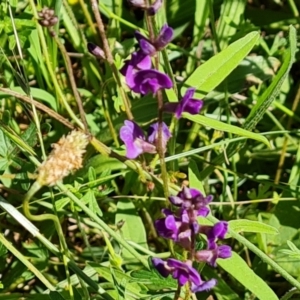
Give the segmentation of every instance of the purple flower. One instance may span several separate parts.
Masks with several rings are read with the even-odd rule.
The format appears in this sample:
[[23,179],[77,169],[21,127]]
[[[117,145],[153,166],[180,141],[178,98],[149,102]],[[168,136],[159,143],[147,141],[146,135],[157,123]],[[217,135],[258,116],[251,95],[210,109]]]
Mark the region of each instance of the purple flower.
[[[158,136],[159,126],[159,122],[158,122],[151,125],[150,126],[148,132],[148,141],[153,144],[156,145],[157,148],[158,144]],[[172,136],[167,125],[163,122],[162,123],[162,147],[165,153],[166,149],[166,146],[168,141],[171,137]]]
[[152,258],[152,262],[154,266],[157,270],[163,277],[167,277],[168,275],[172,275],[173,279],[177,279],[179,285],[182,286],[189,282],[191,283],[192,287],[192,292],[197,292],[210,289],[215,286],[216,282],[215,279],[205,282],[202,280],[199,274],[196,269],[191,266],[192,262],[190,261],[182,262],[175,259],[169,258],[166,262],[161,259],[157,258]]
[[143,153],[156,153],[156,147],[146,141],[145,142],[145,137],[143,132],[142,130],[135,122],[126,120],[120,130],[120,137],[126,146],[126,156],[131,159],[133,159]]
[[225,221],[220,221],[212,226],[206,225],[200,226],[198,233],[201,233],[206,235],[207,236],[208,244],[208,249],[210,249],[212,250],[216,248],[217,247],[216,242],[218,239],[224,239],[225,236],[228,230],[228,223]]
[[135,36],[138,41],[141,51],[145,54],[143,55],[148,55],[152,56],[156,54],[156,52],[161,50],[172,40],[173,34],[173,29],[166,24],[162,26],[162,27],[159,34],[156,39],[152,42],[138,31],[135,32]]
[[195,189],[191,188],[183,187],[182,191],[177,194],[179,195],[169,197],[169,199],[173,205],[181,207],[181,215],[187,219],[189,219],[191,223],[195,223],[197,216],[201,216],[205,217],[209,214],[209,209],[207,206],[212,200],[214,198],[210,195],[206,197],[199,191]]
[[93,55],[98,58],[105,59],[106,57],[104,51],[98,46],[97,45],[90,42],[88,42],[87,47],[89,52]]
[[126,60],[124,66],[121,68],[120,73],[125,76],[126,76],[134,71],[151,69],[151,60],[150,56],[146,55],[142,52],[140,51],[139,51],[132,53],[131,58],[131,59]]
[[195,90],[195,88],[188,88],[185,94],[179,103],[166,103],[164,106],[164,110],[167,112],[171,113],[175,113],[175,117],[178,119],[181,117],[183,112],[185,112],[189,113],[193,115],[198,114],[203,105],[203,101],[199,99],[194,99],[192,98],[194,94]]
[[126,77],[126,82],[129,87],[132,91],[145,95],[149,93],[153,93],[154,94],[160,89],[167,89],[172,88],[173,84],[170,78],[166,75],[156,70],[148,69],[150,70],[142,70],[135,73],[131,73],[127,72]]
[[216,267],[216,260],[219,258],[224,259],[229,258],[232,256],[231,247],[227,245],[220,245],[222,246],[217,246],[212,250],[201,250],[196,252],[195,257],[197,261],[201,262],[205,262],[214,267]]
[[168,209],[163,209],[162,212],[167,216],[164,218],[162,218],[155,221],[155,226],[159,235],[164,238],[171,239],[175,242],[182,246],[184,249],[189,250],[191,249],[191,239],[192,231],[191,227],[189,223],[185,223],[178,217],[174,216],[172,212]]

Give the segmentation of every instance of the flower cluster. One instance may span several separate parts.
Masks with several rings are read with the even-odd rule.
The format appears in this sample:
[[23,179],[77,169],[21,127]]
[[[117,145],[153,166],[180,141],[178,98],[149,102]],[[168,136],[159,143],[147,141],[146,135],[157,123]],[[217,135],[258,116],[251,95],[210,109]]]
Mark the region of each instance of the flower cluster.
[[171,41],[173,34],[173,29],[166,24],[162,28],[157,38],[155,38],[152,42],[138,31],[136,31],[135,36],[139,44],[140,49],[132,54],[130,59],[125,61],[125,64],[120,71],[125,77],[126,82],[129,88],[136,93],[144,95],[151,93],[155,94],[159,89],[170,89],[173,85],[172,80],[165,74],[152,68],[151,56],[155,56],[157,52],[161,50]]
[[[177,211],[173,212],[168,209],[162,209],[165,217],[158,220],[154,223],[160,236],[172,240],[188,252],[190,256],[186,262],[182,262],[174,259],[168,259],[166,262],[156,257],[152,259],[153,264],[160,274],[164,277],[171,275],[178,280],[178,284],[182,286],[189,281],[193,292],[197,292],[210,289],[216,284],[216,280],[212,279],[206,282],[203,281],[198,273],[192,266],[192,261],[204,262],[212,266],[216,267],[216,260],[219,258],[225,259],[231,257],[231,250],[230,246],[217,244],[218,239],[224,239],[228,228],[227,222],[221,221],[212,226],[206,225],[200,225],[197,220],[198,216],[206,217],[210,211],[207,205],[213,200],[211,195],[205,197],[200,191],[191,188],[183,187],[182,191],[176,196],[169,197],[170,202],[176,207],[178,207]],[[195,240],[198,235],[206,235],[207,245],[206,249],[200,250],[195,250]]]
[[[165,261],[159,258],[152,258],[153,265],[163,277],[171,276],[177,280],[179,288],[187,283],[193,293],[211,289],[217,282],[214,278],[204,282],[197,270],[193,266],[194,262],[206,263],[215,267],[218,258],[224,259],[231,257],[231,248],[226,245],[218,245],[218,240],[225,237],[228,227],[227,222],[221,221],[211,226],[198,224],[198,217],[206,217],[210,212],[208,205],[212,200],[212,196],[205,197],[201,192],[195,189],[184,187],[178,195],[169,197],[170,203],[177,208],[175,212],[170,209],[162,209],[164,217],[155,221],[155,226],[159,235],[164,238],[170,239],[184,250],[188,255],[184,262],[170,257]],[[173,82],[169,76],[152,67],[152,59],[158,57],[158,53],[168,45],[173,37],[173,29],[165,23],[160,30],[157,36],[148,38],[138,31],[135,32],[135,37],[138,43],[139,47],[124,64],[120,71],[131,91],[143,95],[149,94],[158,95],[159,90],[173,88]],[[160,118],[160,122],[150,125],[147,137],[139,126],[132,120],[126,120],[120,130],[120,137],[126,147],[126,156],[130,159],[134,159],[144,153],[156,154],[159,145],[165,153],[171,134],[168,127]],[[180,119],[183,113],[198,114],[203,105],[203,100],[194,98],[196,88],[190,87],[186,91],[182,98],[179,102],[165,103],[164,106],[160,98],[159,108],[163,107],[164,112],[174,114],[175,118]],[[157,0],[149,7],[144,0],[127,0],[134,6],[144,9],[148,15],[155,14],[163,0]],[[196,240],[201,237],[206,240],[206,247],[200,250],[196,249]],[[89,50],[95,56],[103,56],[98,49],[90,45]]]

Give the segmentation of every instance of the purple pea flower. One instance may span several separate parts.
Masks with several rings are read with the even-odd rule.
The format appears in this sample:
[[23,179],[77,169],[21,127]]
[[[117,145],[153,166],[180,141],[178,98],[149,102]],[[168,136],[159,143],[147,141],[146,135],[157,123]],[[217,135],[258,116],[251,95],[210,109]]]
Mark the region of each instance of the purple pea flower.
[[213,197],[210,195],[206,197],[199,191],[195,189],[191,188],[183,187],[182,191],[176,196],[170,196],[169,199],[173,205],[180,207],[182,217],[189,221],[190,224],[194,224],[195,228],[196,232],[198,227],[197,224],[197,217],[200,216],[206,217],[210,211],[207,205],[212,201]]
[[155,226],[159,235],[167,239],[171,239],[175,242],[182,246],[183,248],[187,250],[191,250],[191,239],[192,231],[191,227],[189,223],[182,222],[182,220],[178,217],[174,216],[172,212],[168,209],[163,209],[162,212],[167,216],[164,218],[162,218],[155,221]]
[[145,136],[142,130],[135,122],[126,120],[120,130],[120,137],[126,146],[126,156],[131,159],[133,159],[143,153],[156,153],[156,147],[145,140]]
[[[136,123],[132,121],[126,120],[120,130],[120,138],[124,143],[126,147],[127,153],[126,151],[126,156],[131,159],[133,159],[143,153],[156,153],[156,147],[158,131],[158,123],[152,124],[150,127],[150,134],[147,141],[143,131]],[[171,136],[171,134],[166,124],[162,122],[162,143],[165,148],[168,141]]]
[[144,70],[151,69],[151,60],[150,56],[146,55],[141,51],[139,51],[132,53],[131,58],[131,59],[126,60],[124,66],[121,68],[120,73],[125,76],[129,75],[129,73],[140,70]]
[[204,290],[208,290],[215,286],[217,282],[214,278],[206,282],[202,280],[199,274],[196,269],[191,266],[192,262],[190,261],[182,262],[175,259],[169,258],[166,262],[159,258],[152,258],[152,262],[154,266],[161,275],[166,278],[170,275],[178,281],[178,285],[182,286],[189,282],[191,283],[191,287],[192,292],[199,292]]
[[195,88],[188,88],[185,94],[181,100],[177,103],[167,103],[163,106],[165,111],[170,113],[174,113],[176,118],[179,119],[182,115],[183,111],[189,113],[193,115],[198,114],[203,105],[203,101],[199,99],[196,99],[192,98],[194,94],[195,90]]
[[156,39],[152,42],[138,31],[135,32],[135,36],[138,41],[141,50],[145,55],[149,55],[152,56],[156,54],[156,52],[161,50],[172,40],[173,34],[173,29],[166,24],[164,24],[161,29],[159,34]]
[[216,246],[214,249],[210,250],[201,250],[196,252],[195,255],[195,259],[199,262],[205,262],[214,267],[216,267],[216,260],[219,258],[224,259],[229,258],[232,256],[231,247],[227,245],[222,245],[220,246]]
[[153,93],[154,94],[160,89],[167,89],[172,88],[173,84],[170,78],[166,75],[165,74],[158,71],[156,70],[150,69],[148,70],[142,70],[135,73],[126,74],[126,82],[129,87],[133,91],[140,94],[145,95],[149,93]]
[[[150,125],[148,132],[148,141],[153,144],[157,147],[158,145],[158,136],[159,126],[159,122]],[[165,153],[166,149],[166,146],[168,141],[171,137],[172,136],[170,131],[166,124],[163,121],[162,124],[162,145],[161,145]]]
[[207,236],[208,244],[208,249],[214,249],[218,246],[216,244],[217,239],[224,239],[226,234],[228,230],[228,223],[225,221],[221,221],[211,226],[206,225],[200,226],[198,233],[201,233],[206,235]]

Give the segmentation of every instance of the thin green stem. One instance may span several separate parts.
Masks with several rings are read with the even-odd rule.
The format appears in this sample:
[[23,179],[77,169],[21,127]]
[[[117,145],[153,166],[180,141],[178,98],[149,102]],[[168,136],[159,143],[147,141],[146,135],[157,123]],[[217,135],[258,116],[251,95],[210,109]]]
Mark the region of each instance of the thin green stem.
[[87,133],[89,132],[85,113],[83,106],[82,100],[78,91],[74,75],[71,61],[69,56],[68,55],[67,51],[57,35],[54,35],[54,39],[56,43],[64,58],[65,62],[66,68],[71,86],[79,111],[82,123],[83,123],[86,134]]
[[109,45],[106,35],[104,25],[101,16],[99,12],[98,3],[96,0],[90,0],[92,8],[96,21],[99,32],[102,40],[103,46],[103,50],[104,50],[107,61],[113,73],[115,80],[116,81],[119,93],[122,99],[125,110],[127,117],[129,120],[133,120],[133,116],[130,107],[130,103],[126,93],[123,88],[121,81],[119,72],[116,67]]

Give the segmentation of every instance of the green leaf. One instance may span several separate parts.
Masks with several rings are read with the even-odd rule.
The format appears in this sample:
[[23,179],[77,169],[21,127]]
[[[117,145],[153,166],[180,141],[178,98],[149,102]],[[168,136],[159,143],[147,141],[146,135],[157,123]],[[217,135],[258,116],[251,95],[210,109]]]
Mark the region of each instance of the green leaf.
[[[146,233],[144,225],[142,220],[138,214],[137,215],[136,209],[134,205],[130,200],[123,199],[118,202],[117,207],[117,212],[115,222],[117,225],[121,221],[125,221],[124,225],[122,226],[121,231],[122,236],[125,240],[132,241],[147,249],[148,250]],[[122,255],[124,259],[129,258],[135,258],[125,249],[123,249],[123,255]]]
[[255,273],[246,263],[239,255],[233,252],[231,258],[222,260],[220,258],[218,261],[218,265],[231,275],[255,295],[259,299],[264,300],[268,299],[269,300],[278,300],[278,298],[272,289],[268,285],[264,280],[257,275]]
[[228,132],[241,136],[259,141],[265,144],[269,147],[270,147],[269,140],[268,142],[267,138],[259,134],[251,132],[247,130],[240,128],[236,126],[221,122],[217,120],[213,119],[200,115],[191,115],[187,113],[182,114],[185,118],[202,125],[208,127],[210,127],[216,130]]
[[[256,104],[252,109],[245,122],[243,127],[247,130],[252,130],[256,125],[262,117],[265,112],[272,103],[275,98],[276,98],[285,79],[288,75],[295,58],[296,46],[297,41],[296,34],[296,29],[292,26],[290,26],[289,39],[290,47],[286,52],[284,61],[278,73],[274,78],[270,86],[266,90],[263,94],[258,100]],[[212,165],[203,170],[200,174],[201,180],[205,178],[214,170],[215,166],[224,162],[224,155],[222,154],[217,157],[212,161]],[[234,143],[228,147],[227,152],[227,158],[232,157],[239,149],[242,143]]]
[[244,129],[252,130],[261,119],[268,108],[276,98],[280,91],[280,89],[285,79],[288,75],[294,60],[297,48],[297,39],[296,30],[294,26],[290,26],[289,37],[289,42],[290,46],[288,51],[285,52],[285,56],[283,64],[278,73],[273,79],[271,84],[257,101],[257,102],[252,109],[246,120],[244,124]]
[[191,188],[195,188],[199,190],[204,194],[204,188],[202,183],[199,178],[199,170],[197,165],[195,161],[194,160],[190,160],[188,170],[188,175],[190,186]]
[[248,220],[244,219],[239,219],[241,220],[233,220],[229,221],[229,223],[230,229],[234,230],[236,232],[249,232],[262,233],[274,235],[278,234],[278,230],[274,227],[257,221]]
[[239,64],[248,54],[259,39],[259,32],[251,32],[244,37],[235,42],[231,44],[224,50],[218,54],[214,56],[206,62],[198,67],[189,78],[185,81],[184,85],[181,89],[181,94],[183,95],[188,87],[195,87],[196,89],[195,98],[200,98],[204,97],[207,93],[211,91],[221,83]]

